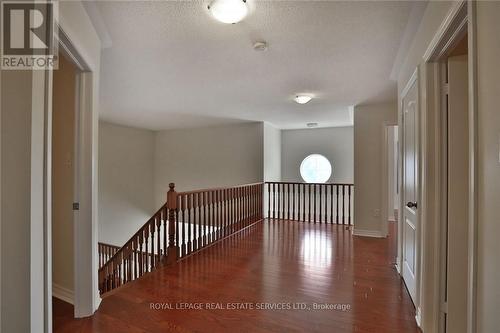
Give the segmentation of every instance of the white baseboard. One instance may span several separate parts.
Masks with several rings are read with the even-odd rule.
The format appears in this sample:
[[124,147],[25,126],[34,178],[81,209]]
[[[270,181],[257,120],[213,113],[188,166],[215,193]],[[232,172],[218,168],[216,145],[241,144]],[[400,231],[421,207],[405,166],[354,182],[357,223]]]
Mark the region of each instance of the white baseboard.
[[366,230],[362,230],[358,229],[355,228],[353,231],[353,235],[355,236],[370,237],[381,238],[385,238],[381,231]]
[[417,306],[415,319],[418,327],[421,328],[421,309],[422,308],[418,307]]
[[74,304],[74,292],[70,290],[55,283],[53,283],[52,288],[52,296],[71,304]]

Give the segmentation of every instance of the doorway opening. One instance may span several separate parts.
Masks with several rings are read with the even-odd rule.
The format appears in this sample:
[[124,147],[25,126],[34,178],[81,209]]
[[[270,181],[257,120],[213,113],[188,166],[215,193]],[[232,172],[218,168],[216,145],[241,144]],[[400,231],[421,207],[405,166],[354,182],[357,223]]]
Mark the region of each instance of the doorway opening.
[[51,160],[52,168],[51,176],[52,180],[52,219],[51,223],[52,245],[52,297],[70,304],[74,304],[75,277],[74,260],[75,255],[74,246],[74,224],[75,220],[74,211],[76,203],[75,197],[77,182],[77,168],[75,167],[77,159],[77,123],[78,101],[77,92],[78,86],[77,82],[78,68],[62,54],[59,54],[59,69],[53,71],[52,108],[52,156]]
[[443,215],[443,222],[441,228],[441,291],[440,296],[442,307],[440,318],[441,332],[467,332],[468,247],[469,167],[469,95],[468,46],[468,36],[465,30],[453,49],[439,60],[441,87],[440,91],[442,124],[441,136],[443,151],[442,161],[443,183]]

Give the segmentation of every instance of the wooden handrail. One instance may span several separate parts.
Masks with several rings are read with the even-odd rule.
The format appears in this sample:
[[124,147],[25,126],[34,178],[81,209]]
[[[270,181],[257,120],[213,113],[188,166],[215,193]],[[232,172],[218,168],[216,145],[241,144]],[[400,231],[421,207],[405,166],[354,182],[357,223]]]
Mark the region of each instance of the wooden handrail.
[[353,224],[353,206],[354,184],[348,183],[312,183],[290,182],[272,182],[266,182],[267,188],[267,217],[273,219],[281,219],[324,223]]

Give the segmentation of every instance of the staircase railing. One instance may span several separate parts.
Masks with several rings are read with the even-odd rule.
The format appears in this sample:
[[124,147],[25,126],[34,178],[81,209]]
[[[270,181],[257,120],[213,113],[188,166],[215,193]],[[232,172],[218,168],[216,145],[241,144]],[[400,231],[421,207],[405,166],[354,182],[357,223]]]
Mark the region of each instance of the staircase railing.
[[346,183],[309,183],[287,182],[266,182],[267,188],[266,196],[267,202],[267,218],[311,222],[344,224],[353,225],[353,220],[354,184]]
[[99,268],[100,268],[105,265],[104,264],[108,262],[111,257],[121,248],[118,246],[113,245],[100,242],[98,244]]
[[109,259],[99,270],[99,288],[101,295],[148,273],[165,264],[171,264],[186,256],[245,228],[263,219],[263,197],[264,183],[259,183],[223,188],[208,189],[177,193],[173,182],[167,195],[167,202],[120,248]]

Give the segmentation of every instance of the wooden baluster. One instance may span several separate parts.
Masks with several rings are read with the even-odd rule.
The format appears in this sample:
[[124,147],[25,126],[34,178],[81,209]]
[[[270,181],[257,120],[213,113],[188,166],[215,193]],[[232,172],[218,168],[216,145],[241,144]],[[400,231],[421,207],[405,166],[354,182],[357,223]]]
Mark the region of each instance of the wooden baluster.
[[155,219],[156,225],[157,231],[156,229],[157,235],[157,251],[156,255],[157,257],[155,261],[156,262],[156,266],[159,266],[161,258],[161,219],[162,221],[161,215],[161,211]]
[[334,193],[333,191],[334,185],[330,185],[330,223],[333,223],[334,213]]
[[203,246],[207,246],[208,245],[210,236],[209,235],[209,230],[207,222],[207,208],[208,196],[208,192],[203,192],[202,194],[203,208]]
[[268,215],[267,213],[268,218],[271,218],[271,184],[269,183],[267,183],[268,187],[267,185],[268,201]]
[[339,221],[339,185],[336,185],[336,222],[338,225]]
[[342,185],[342,224],[345,224],[345,187],[346,186]]
[[193,206],[192,208],[193,220],[193,251],[197,251],[199,248],[198,244],[200,235],[199,236],[199,231],[197,215],[197,210],[198,204],[197,200],[198,198],[197,193],[192,193],[194,194],[191,194]]
[[225,229],[230,229],[232,226],[235,220],[235,212],[234,197],[234,193],[235,193],[234,189],[230,189],[228,190],[229,202],[229,212],[230,218],[229,222],[226,226]]
[[129,251],[128,255],[127,264],[127,280],[128,282],[133,280],[132,273],[133,269],[132,264],[132,257],[133,253],[132,248],[132,242],[129,246],[128,251]]
[[244,228],[247,224],[248,220],[248,210],[249,212],[248,205],[248,186],[247,188],[246,186],[242,188],[243,196],[243,200],[244,204],[243,208],[244,210],[242,228],[240,228],[240,229]]
[[212,223],[217,229],[217,239],[221,239],[223,237],[225,230],[225,225],[221,222],[223,221],[218,221],[215,217],[215,211],[216,197],[216,193],[215,191],[211,191],[211,195],[212,215]]
[[144,237],[145,235],[145,268],[144,272],[148,272],[150,271],[149,266],[150,268],[149,247],[149,223],[148,223],[145,228]]
[[198,192],[196,195],[197,201],[197,216],[198,236],[198,249],[201,249],[203,246],[202,239],[203,241],[203,229],[201,217],[202,211],[202,193]]
[[241,209],[240,202],[240,190],[241,189],[237,188],[235,190],[235,204],[236,214],[236,218],[235,222],[231,231],[231,233],[234,233],[240,221],[241,216],[241,212],[240,207]]
[[313,217],[314,219],[314,223],[316,223],[317,217],[317,208],[316,210],[317,204],[317,193],[316,184],[313,184],[313,188],[314,194],[313,193],[314,198],[314,202],[313,204],[314,208],[314,213]]
[[289,183],[287,183],[286,186],[286,195],[287,205],[286,203],[287,208],[286,213],[287,213],[286,218],[288,220],[290,220],[290,194]]
[[273,220],[276,219],[276,198],[277,200],[276,195],[276,185],[277,184],[273,183]]
[[319,185],[319,215],[318,219],[321,224],[321,219],[322,215],[321,217],[322,209],[322,185]]
[[217,230],[214,230],[215,225],[212,219],[212,204],[214,199],[213,198],[213,192],[208,190],[207,195],[207,218],[208,224],[210,228],[210,233],[209,242],[211,243],[215,241],[217,233]]
[[324,190],[325,188],[324,194],[325,192],[324,203],[324,208],[325,206],[324,215],[324,222],[327,223],[328,221],[328,189],[329,185],[324,185]]
[[233,219],[232,223],[230,227],[230,230],[233,230],[234,226],[234,225],[237,221],[238,216],[237,213],[237,193],[236,189],[232,189],[232,195],[233,215]]
[[311,189],[311,184],[308,184],[308,215],[308,222],[311,222],[311,208],[312,204]]
[[169,187],[169,191],[167,194],[167,199],[168,211],[169,215],[168,218],[169,222],[168,227],[168,233],[169,237],[168,243],[167,258],[166,263],[171,264],[175,263],[179,257],[178,254],[178,239],[176,239],[177,234],[176,231],[176,221],[178,208],[177,205],[177,198],[178,196],[175,190],[175,184],[170,182]]
[[224,214],[224,201],[223,203],[224,190],[218,190],[219,194],[219,214],[218,218],[221,224],[227,223],[224,220],[223,216]]
[[187,248],[188,248],[187,252],[188,254],[192,252],[193,250],[193,241],[192,243],[193,237],[193,225],[191,221],[191,213],[192,201],[191,196],[189,193],[186,197],[187,203],[186,201],[187,218],[188,226],[187,224],[188,232],[188,241]]
[[351,225],[352,225],[351,214],[351,185],[348,185],[348,224]]
[[139,240],[138,246],[139,256],[138,260],[139,270],[139,276],[142,276],[144,272],[143,253],[143,239],[144,241],[143,235],[143,231],[141,231],[138,236],[138,242]]

